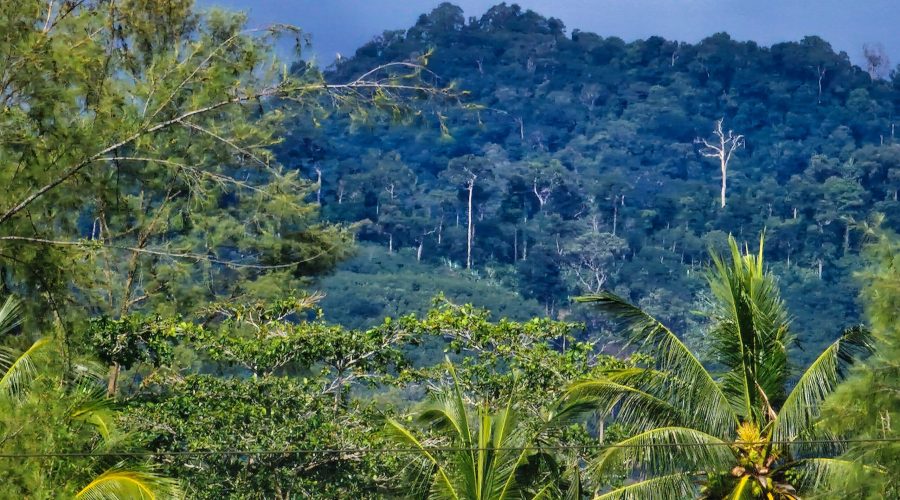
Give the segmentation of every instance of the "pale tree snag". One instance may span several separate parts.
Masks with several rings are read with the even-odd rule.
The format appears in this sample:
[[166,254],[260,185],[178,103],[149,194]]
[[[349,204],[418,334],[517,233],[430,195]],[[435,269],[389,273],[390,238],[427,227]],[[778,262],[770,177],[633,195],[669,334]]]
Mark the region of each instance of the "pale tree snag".
[[818,91],[817,104],[821,104],[823,88],[823,81],[827,71],[826,67],[819,65],[821,66],[817,66],[818,84]]
[[317,205],[321,206],[322,204],[321,198],[322,192],[322,171],[320,167],[316,165],[315,169],[314,169],[317,175],[316,188],[316,201]]
[[432,230],[424,232],[421,235],[417,240],[417,245],[416,256],[417,262],[421,262],[422,256],[423,254],[424,242],[428,236],[437,232],[437,229],[432,229]]
[[544,206],[547,202],[549,198],[552,193],[553,186],[552,182],[549,186],[538,186],[538,180],[536,177],[533,181],[533,191],[539,203],[539,210],[542,211]]
[[716,137],[715,142],[710,142],[705,139],[699,138],[695,139],[695,143],[702,144],[704,147],[700,150],[700,154],[706,157],[719,159],[722,178],[720,201],[723,209],[726,205],[727,169],[735,150],[745,145],[744,135],[739,134],[735,134],[731,129],[724,133],[723,128],[724,117],[716,121],[713,133]]
[[472,246],[474,237],[473,214],[473,194],[477,175],[470,171],[469,172],[469,177],[467,181],[468,198],[467,215],[468,222],[467,235],[467,262],[466,267],[469,271],[472,267]]

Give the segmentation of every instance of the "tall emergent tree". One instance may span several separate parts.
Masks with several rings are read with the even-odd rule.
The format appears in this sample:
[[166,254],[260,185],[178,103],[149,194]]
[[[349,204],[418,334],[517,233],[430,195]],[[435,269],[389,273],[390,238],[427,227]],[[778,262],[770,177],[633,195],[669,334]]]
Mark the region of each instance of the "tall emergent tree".
[[642,479],[609,492],[599,498],[681,498],[691,495],[698,481],[706,498],[798,498],[798,493],[819,488],[853,465],[848,461],[835,459],[834,444],[825,446],[817,442],[831,438],[815,426],[823,399],[833,391],[857,356],[869,348],[869,333],[859,326],[848,329],[813,362],[788,392],[790,369],[787,352],[792,340],[788,314],[779,295],[774,276],[764,267],[762,238],[758,255],[741,251],[733,238],[729,238],[730,257],[712,256],[714,264],[707,276],[713,299],[709,334],[717,370],[710,372],[673,332],[636,306],[609,292],[580,298],[582,302],[592,303],[623,326],[623,331],[655,360],[650,368],[613,371],[606,376],[574,384],[569,391],[574,397],[596,396],[600,410],[633,427],[635,434],[600,454],[590,468],[596,475],[625,464]]
[[[287,25],[248,30],[245,15],[215,11],[198,13],[190,0],[88,0],[76,2],[26,0],[4,3],[0,9],[0,137],[0,179],[5,195],[0,202],[0,270],[3,286],[13,286],[66,321],[86,311],[118,317],[139,309],[184,313],[217,298],[263,297],[298,287],[306,277],[329,268],[346,252],[350,237],[344,228],[319,222],[316,205],[307,201],[313,184],[277,162],[268,148],[279,141],[280,124],[289,115],[315,123],[335,107],[359,116],[381,108],[399,120],[408,115],[398,103],[406,95],[429,96],[445,93],[425,83],[421,66],[413,62],[382,65],[344,83],[328,83],[314,67],[299,62],[291,71],[271,55],[274,40],[288,35],[303,44],[302,33]],[[114,392],[118,366],[111,367],[110,392]]]

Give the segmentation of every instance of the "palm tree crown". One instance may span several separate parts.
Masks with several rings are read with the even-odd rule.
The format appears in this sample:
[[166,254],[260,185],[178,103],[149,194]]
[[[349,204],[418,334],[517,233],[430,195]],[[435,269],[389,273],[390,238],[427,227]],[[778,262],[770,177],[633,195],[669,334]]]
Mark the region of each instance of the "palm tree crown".
[[608,292],[577,299],[592,304],[616,322],[628,339],[653,358],[652,367],[614,371],[601,378],[574,383],[569,392],[570,397],[593,397],[598,408],[633,430],[633,436],[606,450],[590,465],[593,473],[599,475],[615,465],[625,464],[637,480],[604,494],[599,498],[683,498],[694,494],[696,484],[702,485],[701,492],[707,498],[796,498],[799,490],[816,488],[850,464],[830,458],[838,450],[817,442],[830,439],[813,428],[821,403],[843,377],[848,365],[869,347],[869,333],[861,327],[849,328],[810,365],[789,392],[790,368],[787,349],[792,341],[790,320],[772,275],[763,264],[763,237],[756,255],[741,249],[733,238],[729,238],[730,256],[714,255],[707,277],[713,300],[709,332],[716,369],[709,371],[671,330],[643,310]]
[[580,399],[560,406],[540,421],[527,420],[516,410],[512,396],[497,410],[492,413],[487,403],[482,403],[473,411],[466,402],[453,366],[448,361],[447,365],[453,382],[450,390],[431,394],[431,401],[418,413],[417,422],[433,432],[434,439],[421,438],[397,420],[388,419],[386,429],[389,436],[398,443],[416,450],[428,479],[417,483],[422,487],[409,496],[420,498],[467,500],[499,500],[517,498],[544,499],[581,494],[578,473],[567,479],[555,456],[542,449],[549,431],[569,424],[583,415],[587,407]]

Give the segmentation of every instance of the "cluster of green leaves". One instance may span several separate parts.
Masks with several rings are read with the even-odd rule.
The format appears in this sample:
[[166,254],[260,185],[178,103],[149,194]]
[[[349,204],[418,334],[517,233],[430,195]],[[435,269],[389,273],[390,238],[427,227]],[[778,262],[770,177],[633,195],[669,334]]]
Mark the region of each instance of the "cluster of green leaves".
[[180,339],[193,330],[193,324],[169,318],[149,317],[139,314],[135,314],[112,320],[109,316],[98,316],[90,319],[85,330],[85,340],[92,348],[98,359],[109,365],[118,365],[127,370],[137,363],[142,363],[157,366],[172,363],[174,355],[174,349]]
[[[189,457],[163,455],[159,463],[168,474],[184,480],[196,497],[267,497],[348,495],[370,497],[396,490],[396,481],[409,467],[408,458],[365,451],[392,446],[382,431],[385,416],[416,403],[420,393],[445,382],[445,366],[416,365],[416,345],[443,346],[461,358],[459,385],[475,396],[492,400],[501,395],[514,399],[528,418],[548,419],[567,380],[631,363],[596,352],[591,344],[574,340],[580,325],[537,319],[519,323],[505,319],[491,322],[488,311],[441,301],[439,306],[422,317],[412,315],[386,320],[380,325],[361,332],[323,322],[313,296],[242,305],[218,302],[209,308],[216,316],[192,327],[179,326],[181,347],[194,351],[209,374],[159,370],[144,379],[129,401],[125,421],[152,450],[163,452],[199,451],[211,452]],[[584,427],[558,431],[584,443],[591,438]]]
[[[514,388],[513,396],[519,404],[533,403],[538,408],[545,406],[560,396],[568,382],[610,370],[634,366],[646,359],[642,355],[623,360],[600,352],[595,342],[577,340],[584,328],[581,324],[555,321],[547,318],[535,318],[524,321],[512,321],[504,317],[492,322],[490,311],[467,304],[460,307],[439,296],[436,300],[437,306],[420,318],[411,315],[400,319],[401,328],[419,335],[436,337],[442,341],[445,353],[450,353],[457,364],[458,381],[467,392],[485,400],[493,400],[510,395],[510,389]],[[432,378],[440,378],[445,366],[438,364],[425,368],[419,374]]]

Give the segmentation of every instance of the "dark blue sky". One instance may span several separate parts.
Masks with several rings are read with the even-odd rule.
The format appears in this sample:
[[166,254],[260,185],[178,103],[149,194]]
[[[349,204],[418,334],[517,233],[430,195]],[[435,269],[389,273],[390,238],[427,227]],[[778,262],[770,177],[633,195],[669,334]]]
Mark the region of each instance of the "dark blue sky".
[[[515,3],[549,17],[559,17],[566,25],[568,32],[576,28],[606,36],[618,36],[628,41],[653,35],[675,40],[695,42],[715,32],[726,31],[735,39],[756,41],[764,45],[800,39],[806,35],[818,35],[831,43],[835,50],[847,52],[853,62],[860,63],[863,43],[880,42],[889,53],[892,68],[900,62],[900,0],[521,0]],[[430,11],[441,0],[198,0],[201,5],[215,5],[249,11],[252,25],[263,25],[278,22],[296,25],[311,34],[320,63],[330,63],[336,53],[351,56],[356,48],[384,30],[409,28],[421,13]],[[458,0],[452,3],[463,7],[466,16],[480,16],[499,0]]]

